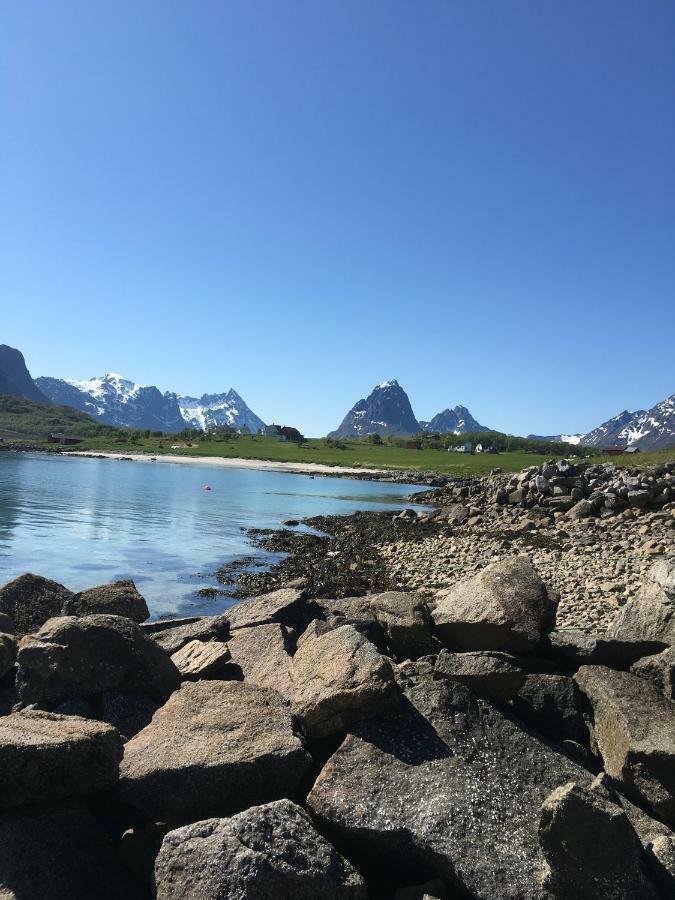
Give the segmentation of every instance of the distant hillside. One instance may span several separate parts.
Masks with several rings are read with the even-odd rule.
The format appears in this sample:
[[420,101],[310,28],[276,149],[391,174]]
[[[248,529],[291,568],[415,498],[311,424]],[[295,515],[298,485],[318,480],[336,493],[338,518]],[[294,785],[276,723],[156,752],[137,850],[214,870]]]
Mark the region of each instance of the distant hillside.
[[0,438],[45,439],[49,432],[53,431],[68,434],[89,437],[101,434],[114,434],[114,429],[96,422],[87,415],[67,406],[54,406],[48,403],[39,403],[26,398],[12,396],[0,391]]
[[37,387],[28,370],[22,353],[18,350],[2,343],[0,347],[0,392],[11,396],[27,398],[37,402],[48,403],[47,397]]
[[482,432],[491,430],[486,426],[480,425],[465,406],[459,405],[451,409],[446,409],[438,413],[428,422],[419,422],[423,429],[430,432],[449,433],[458,435],[473,432]]

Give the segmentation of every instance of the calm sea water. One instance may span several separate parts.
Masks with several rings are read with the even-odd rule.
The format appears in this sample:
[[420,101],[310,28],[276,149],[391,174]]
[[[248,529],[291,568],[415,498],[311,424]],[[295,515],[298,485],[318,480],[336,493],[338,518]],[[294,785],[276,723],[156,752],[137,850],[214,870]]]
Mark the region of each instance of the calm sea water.
[[[252,549],[242,528],[279,528],[283,519],[300,519],[317,514],[347,514],[357,510],[380,510],[406,506],[402,498],[417,488],[410,486],[264,471],[195,465],[91,459],[0,453],[0,585],[27,570],[58,581],[75,591],[120,578],[133,578],[154,615],[216,612],[232,604],[228,598],[205,599],[197,593],[202,587],[219,586],[215,574],[220,565],[253,553],[268,565],[279,557]],[[212,486],[210,493],[204,490],[205,482]]]

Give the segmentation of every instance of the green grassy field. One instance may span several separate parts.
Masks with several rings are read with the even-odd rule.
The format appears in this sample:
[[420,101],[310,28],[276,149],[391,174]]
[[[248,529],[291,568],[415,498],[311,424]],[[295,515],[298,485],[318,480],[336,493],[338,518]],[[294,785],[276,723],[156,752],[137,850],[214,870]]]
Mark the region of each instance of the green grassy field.
[[499,467],[505,472],[516,472],[527,466],[539,464],[552,456],[525,452],[506,452],[496,455],[480,454],[470,455],[430,449],[410,450],[386,445],[378,446],[362,441],[344,441],[344,448],[328,446],[323,439],[310,439],[301,446],[279,442],[274,439],[256,436],[225,440],[193,441],[192,445],[173,450],[171,446],[186,443],[177,439],[142,438],[134,441],[96,437],[85,440],[77,449],[94,452],[111,451],[125,453],[166,454],[197,457],[217,456],[227,458],[260,459],[278,462],[317,463],[328,465],[383,469],[416,469],[463,475],[490,473],[491,468]]

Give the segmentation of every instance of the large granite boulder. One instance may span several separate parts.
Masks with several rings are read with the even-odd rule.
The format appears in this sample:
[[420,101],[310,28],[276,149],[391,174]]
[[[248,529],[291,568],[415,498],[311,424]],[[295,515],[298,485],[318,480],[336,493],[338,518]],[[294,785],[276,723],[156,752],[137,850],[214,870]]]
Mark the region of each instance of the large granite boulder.
[[675,556],[660,560],[653,565],[637,596],[629,601],[622,607],[609,631],[610,636],[626,640],[644,640],[661,641],[667,645],[675,645]]
[[539,834],[541,845],[547,864],[543,880],[545,888],[558,900],[657,900],[658,894],[647,874],[641,846],[626,815],[620,807],[604,799],[596,792],[572,782],[555,789],[543,803]]
[[268,594],[242,601],[227,611],[226,615],[232,631],[241,628],[273,623],[283,624],[300,632],[304,630],[311,620],[318,615],[319,609],[313,601],[306,600],[304,591],[291,588],[282,588]]
[[575,630],[555,630],[545,637],[542,647],[550,655],[570,667],[577,668],[582,665],[599,665],[621,670],[627,670],[638,660],[645,656],[655,654],[666,648],[667,644],[663,641],[639,639],[635,640],[625,640],[604,635],[590,634]]
[[155,865],[156,900],[182,900],[188,896],[193,900],[282,900],[366,900],[367,895],[362,878],[350,863],[315,830],[309,817],[300,807],[288,800],[281,800],[261,806],[255,806],[231,818],[209,819],[171,831],[165,837]]
[[0,897],[4,900],[115,900],[140,900],[147,897],[119,858],[109,837],[82,800],[73,799],[51,804],[28,807],[0,814]]
[[436,632],[443,643],[451,649],[466,651],[481,650],[501,650],[519,652],[531,650],[538,644],[542,636],[554,627],[557,602],[549,594],[544,584],[527,557],[520,556],[506,559],[490,565],[476,575],[462,581],[440,596],[432,614]]
[[586,666],[579,669],[574,678],[592,707],[594,737],[606,771],[637,804],[646,806],[667,823],[675,825],[675,707],[649,682],[632,674],[597,666]]
[[10,671],[14,665],[16,659],[17,649],[16,639],[13,635],[0,632],[0,678]]
[[391,665],[363,635],[350,625],[345,625],[301,643],[293,659],[291,667],[291,679],[293,687],[293,712],[302,722],[308,739],[323,738],[346,729],[350,724],[361,718],[372,715],[397,702],[398,694]]
[[275,623],[248,628],[241,628],[234,631],[227,645],[231,656],[231,663],[228,670],[248,683],[276,690],[288,699],[292,699],[293,690],[290,676],[291,652],[294,647],[294,633],[285,626]]
[[30,573],[25,573],[0,588],[0,611],[10,617],[18,633],[27,634],[38,629],[50,618],[60,615],[64,605],[74,594],[61,584]]
[[400,707],[356,724],[321,772],[308,797],[309,809],[337,835],[352,859],[367,876],[373,861],[408,884],[412,870],[420,881],[434,877],[443,879],[453,894],[486,900],[541,899],[540,876],[545,861],[538,841],[540,806],[553,789],[571,780],[588,784],[590,774],[543,741],[519,727],[490,704],[475,697],[466,686],[449,680],[421,682],[411,687]]
[[[347,624],[352,625],[375,645],[380,652],[386,652],[387,648],[386,638],[381,626],[378,622],[371,606],[372,595],[331,599],[320,598],[315,601],[320,608],[322,618],[326,624],[325,630]],[[311,623],[310,628],[316,623]]]
[[192,640],[171,656],[172,661],[183,679],[196,680],[221,673],[230,658],[230,649],[226,643],[218,641],[208,641]]
[[231,815],[252,805],[293,796],[310,763],[310,758],[293,732],[289,704],[275,691],[234,681],[186,682],[155,715],[151,723],[126,744],[120,771],[120,791],[124,799],[153,818],[178,824],[209,817]]
[[416,594],[391,591],[375,595],[370,600],[370,606],[375,618],[385,635],[388,652],[397,659],[414,659],[432,653],[433,647],[429,610],[423,598]]
[[513,658],[504,653],[485,651],[454,653],[444,649],[438,655],[434,668],[434,676],[449,678],[464,684],[479,696],[500,703],[507,703],[515,698],[525,681],[526,673],[516,665]]
[[675,647],[670,647],[658,654],[642,658],[631,667],[631,673],[650,680],[670,701],[675,701]]
[[77,593],[66,601],[63,606],[62,615],[85,616],[99,614],[106,614],[126,617],[137,623],[141,623],[149,618],[149,611],[145,600],[138,590],[132,580],[119,580],[111,583],[93,587],[81,592]]
[[47,712],[29,710],[0,717],[0,771],[2,775],[2,787],[0,791],[0,808],[59,799],[112,786],[117,781],[119,763],[122,757],[122,742],[116,730],[109,725],[80,717],[55,715]]
[[180,650],[187,644],[194,640],[205,642],[216,641],[227,641],[229,634],[229,623],[225,615],[203,617],[196,620],[167,627],[160,630],[148,629],[142,629],[167,653],[172,655]]
[[179,683],[179,674],[168,655],[131,620],[117,616],[97,615],[84,617],[62,617],[51,619],[34,635],[24,641],[19,649],[17,683],[21,702],[51,708],[70,698],[91,696],[106,691],[125,691],[142,693],[159,703],[164,702]]

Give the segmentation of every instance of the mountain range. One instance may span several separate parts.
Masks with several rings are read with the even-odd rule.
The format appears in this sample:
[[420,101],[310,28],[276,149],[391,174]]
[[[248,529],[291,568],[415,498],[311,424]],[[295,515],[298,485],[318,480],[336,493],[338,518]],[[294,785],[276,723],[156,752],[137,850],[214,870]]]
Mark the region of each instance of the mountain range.
[[480,425],[465,406],[459,406],[441,411],[429,421],[418,421],[415,416],[408,395],[395,379],[377,384],[368,397],[358,400],[346,415],[337,429],[329,434],[328,438],[349,438],[366,436],[378,432],[381,436],[414,434],[423,431],[459,434],[489,430],[486,426]]
[[204,430],[225,424],[235,430],[249,429],[254,433],[264,426],[263,421],[251,411],[243,400],[233,389],[221,394],[205,394],[200,398],[180,396],[173,392],[161,393],[157,387],[137,384],[116,373],[109,373],[103,376],[81,381],[47,377],[37,378],[35,382],[40,391],[53,403],[69,405],[109,425],[162,431],[175,434],[187,427]]

